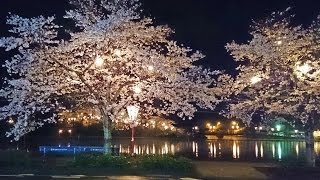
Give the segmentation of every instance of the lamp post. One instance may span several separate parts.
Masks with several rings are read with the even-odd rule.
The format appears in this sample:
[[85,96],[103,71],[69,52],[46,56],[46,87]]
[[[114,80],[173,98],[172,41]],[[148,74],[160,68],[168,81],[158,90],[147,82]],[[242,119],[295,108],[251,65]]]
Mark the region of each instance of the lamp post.
[[132,105],[128,106],[127,105],[127,110],[129,118],[129,122],[131,130],[133,131],[131,133],[132,137],[131,135],[132,149],[132,155],[134,152],[134,128],[137,124],[136,125],[136,120],[138,115],[139,109],[139,107]]

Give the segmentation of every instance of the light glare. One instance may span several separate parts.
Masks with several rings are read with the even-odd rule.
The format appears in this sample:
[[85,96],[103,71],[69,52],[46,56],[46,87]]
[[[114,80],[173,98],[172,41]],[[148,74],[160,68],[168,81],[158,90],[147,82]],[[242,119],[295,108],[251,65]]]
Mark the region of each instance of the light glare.
[[95,64],[98,68],[99,67],[103,66],[104,62],[104,60],[101,56],[97,56],[95,60]]
[[304,64],[302,65],[297,67],[297,71],[298,71],[305,75],[306,74],[311,70],[311,68],[309,64]]
[[121,57],[121,51],[119,49],[115,49],[117,50],[114,50],[114,55],[117,57]]
[[262,78],[258,76],[255,76],[250,79],[251,84],[255,84],[261,81],[262,79]]
[[139,86],[135,86],[133,89],[133,90],[136,94],[140,94],[142,91],[142,90]]
[[154,67],[150,65],[148,67],[148,71],[153,71],[154,69]]

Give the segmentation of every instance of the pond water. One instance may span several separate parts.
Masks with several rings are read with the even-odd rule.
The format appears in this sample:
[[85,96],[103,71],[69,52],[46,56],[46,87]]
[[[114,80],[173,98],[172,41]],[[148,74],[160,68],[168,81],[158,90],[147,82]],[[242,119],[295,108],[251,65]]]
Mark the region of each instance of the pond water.
[[[164,154],[183,155],[192,159],[207,160],[220,160],[243,161],[270,162],[304,162],[306,158],[306,148],[304,140],[284,139],[248,139],[239,137],[235,137],[220,139],[210,137],[205,140],[198,140],[154,138],[136,138],[133,147],[129,137],[127,138],[113,138],[112,145],[118,148],[120,153],[131,153],[133,148],[135,154]],[[46,138],[42,137],[37,139],[27,139],[25,143],[20,143],[20,145],[11,145],[11,147],[22,147],[23,145],[27,147],[32,151],[38,151],[38,147],[41,145],[58,146],[103,146],[103,141],[102,137],[78,137],[58,139],[54,138]],[[314,147],[317,160],[320,160],[320,142],[316,142]]]
[[[290,140],[254,140],[228,139],[194,140],[187,140],[183,141],[175,140],[162,140],[140,139],[136,139],[134,146],[134,154],[164,154],[183,155],[193,159],[208,160],[227,160],[250,161],[272,162],[273,161],[304,162],[306,157],[306,150],[304,141]],[[130,153],[132,145],[130,141],[122,140],[116,140],[113,144],[120,149],[120,153]],[[315,145],[315,149],[316,155],[319,155],[320,149],[320,144],[318,141]]]

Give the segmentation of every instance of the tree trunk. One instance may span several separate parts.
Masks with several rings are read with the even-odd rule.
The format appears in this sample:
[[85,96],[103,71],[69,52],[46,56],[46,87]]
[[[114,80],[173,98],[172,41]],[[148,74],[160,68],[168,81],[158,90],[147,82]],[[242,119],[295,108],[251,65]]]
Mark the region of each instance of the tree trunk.
[[112,153],[111,146],[111,138],[112,140],[111,131],[111,123],[109,118],[106,113],[102,110],[101,109],[102,113],[101,111],[103,125],[104,141],[104,154],[110,154]]
[[314,144],[314,140],[313,131],[311,130],[312,128],[308,130],[305,133],[306,150],[306,165],[309,167],[315,167],[315,159]]

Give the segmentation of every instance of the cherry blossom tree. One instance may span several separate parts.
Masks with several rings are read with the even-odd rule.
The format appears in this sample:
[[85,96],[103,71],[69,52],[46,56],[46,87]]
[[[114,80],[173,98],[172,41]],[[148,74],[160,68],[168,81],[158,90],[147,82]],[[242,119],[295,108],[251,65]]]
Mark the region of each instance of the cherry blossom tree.
[[0,46],[15,54],[4,63],[10,76],[6,81],[6,85],[1,91],[1,96],[8,100],[8,104],[1,107],[0,118],[5,119],[11,117],[16,119],[14,126],[7,132],[7,136],[14,136],[17,141],[23,135],[40,127],[47,123],[55,123],[58,111],[63,105],[60,100],[71,99],[79,104],[84,103],[96,108],[100,114],[103,124],[106,153],[109,151],[111,136],[110,132],[112,120],[129,105],[135,105],[140,106],[140,116],[176,114],[182,118],[191,118],[197,107],[213,109],[218,101],[218,92],[221,92],[213,78],[221,72],[205,69],[193,64],[204,57],[201,53],[180,45],[170,37],[174,32],[167,26],[155,26],[150,18],[142,17],[139,13],[139,2],[135,0],[116,0],[112,1],[102,0],[98,3],[93,0],[70,0],[71,3],[75,8],[66,12],[65,18],[74,22],[77,28],[73,31],[58,23],[55,17],[48,17],[40,16],[32,18],[24,18],[17,15],[10,15],[6,23],[12,26],[10,37],[1,37]]
[[253,25],[250,33],[252,38],[248,43],[242,44],[238,44],[234,42],[227,44],[226,48],[239,64],[237,69],[239,73],[234,80],[231,90],[232,94],[229,109],[229,115],[244,119],[248,124],[251,120],[253,115],[259,113],[263,118],[267,118],[271,115],[275,115],[279,116],[284,115],[290,116],[301,121],[304,126],[306,134],[306,141],[307,147],[313,147],[313,130],[319,123],[318,119],[320,111],[319,97],[320,79],[320,64],[319,57],[320,47],[319,20],[315,21],[310,27],[295,26],[290,23],[291,16],[288,17],[288,12],[272,13],[271,18]]

